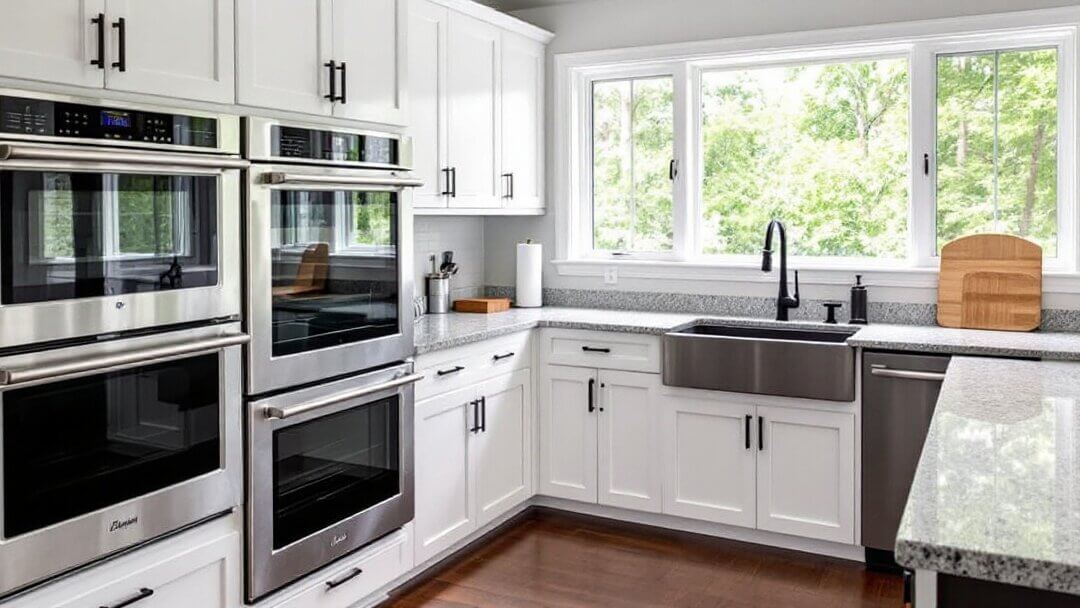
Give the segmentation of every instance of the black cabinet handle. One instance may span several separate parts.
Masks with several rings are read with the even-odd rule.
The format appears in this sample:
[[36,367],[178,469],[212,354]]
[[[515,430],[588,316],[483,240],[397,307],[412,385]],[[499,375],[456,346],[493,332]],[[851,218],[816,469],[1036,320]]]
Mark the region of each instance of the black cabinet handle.
[[745,431],[744,435],[745,441],[745,449],[750,450],[752,446],[751,445],[751,425],[753,416],[749,414],[745,416]]
[[329,85],[329,94],[322,96],[331,102],[337,101],[336,76],[336,61],[331,60],[323,64],[328,69]]
[[595,353],[600,353],[609,354],[612,350],[609,348],[599,348],[587,346],[583,346],[581,351]]
[[674,181],[678,175],[678,164],[676,159],[671,159],[669,165],[669,180]]
[[126,599],[111,605],[103,605],[99,608],[122,608],[136,603],[153,595],[154,591],[148,588],[141,588],[138,593]]
[[347,104],[347,71],[346,62],[341,62],[337,69],[340,71],[341,79],[340,86],[341,84],[341,92],[337,99],[343,105]]
[[763,432],[765,420],[763,416],[758,416],[758,450],[764,450]]
[[594,391],[595,385],[596,380],[590,378],[588,382],[588,412],[591,413],[595,411]]
[[436,372],[438,376],[444,376],[456,373],[465,370],[466,368],[462,366],[456,366],[453,368],[444,370],[440,370]]
[[445,175],[445,180],[446,188],[440,194],[444,196],[448,196],[451,195],[451,175],[452,169],[448,167],[441,170]]
[[116,68],[121,72],[126,72],[126,22],[125,18],[121,17],[111,25],[118,30],[118,60],[112,63],[112,67]]
[[[598,403],[597,408],[599,412],[603,412],[606,410],[603,406],[603,402],[601,399]],[[606,387],[606,383],[600,383],[600,388],[602,389]]]
[[486,396],[482,396],[480,399],[480,423],[479,428],[480,432],[486,432]]
[[502,177],[503,177],[506,184],[506,193],[503,197],[509,199],[514,199],[514,175],[511,171],[511,173],[504,173]]
[[928,176],[930,173],[930,157],[928,153],[924,155],[924,174]]
[[508,352],[508,353],[500,355],[494,355],[493,359],[494,361],[498,361],[510,358],[516,355],[515,354],[514,352]]
[[357,577],[364,572],[362,569],[357,567],[352,569],[349,573],[335,580],[327,581],[325,583],[328,589],[333,589],[338,587]]
[[91,19],[91,23],[96,25],[97,33],[97,58],[90,61],[90,65],[97,66],[100,70],[105,70],[105,13],[99,13],[96,17]]
[[477,433],[480,429],[480,413],[479,400],[474,400],[469,402],[469,405],[473,407],[473,419],[472,426],[468,429],[470,433]]
[[456,167],[453,167],[450,169],[452,182],[451,180],[450,196],[453,198],[457,198],[457,186]]

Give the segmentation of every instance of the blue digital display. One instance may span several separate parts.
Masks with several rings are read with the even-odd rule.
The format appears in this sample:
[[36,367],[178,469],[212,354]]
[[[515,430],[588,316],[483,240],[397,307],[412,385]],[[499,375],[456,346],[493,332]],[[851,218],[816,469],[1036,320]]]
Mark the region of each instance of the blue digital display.
[[131,117],[130,113],[105,110],[101,111],[101,124],[103,127],[124,128],[130,128],[131,124]]

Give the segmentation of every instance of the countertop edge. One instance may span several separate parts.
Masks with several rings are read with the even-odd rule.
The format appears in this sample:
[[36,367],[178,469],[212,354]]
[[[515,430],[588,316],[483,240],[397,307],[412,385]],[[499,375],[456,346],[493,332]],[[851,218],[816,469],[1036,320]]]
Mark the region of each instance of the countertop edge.
[[1057,562],[926,543],[897,538],[895,555],[897,563],[911,569],[925,570],[952,575],[1073,595],[1080,595],[1080,568]]

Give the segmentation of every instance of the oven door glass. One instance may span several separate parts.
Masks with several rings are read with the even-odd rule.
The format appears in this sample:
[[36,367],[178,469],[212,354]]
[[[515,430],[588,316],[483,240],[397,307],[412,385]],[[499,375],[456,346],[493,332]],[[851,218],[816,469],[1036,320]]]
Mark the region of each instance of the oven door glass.
[[273,433],[273,548],[277,550],[400,494],[401,484],[399,418],[400,396],[391,397],[280,429]]
[[220,354],[209,354],[10,390],[2,393],[4,538],[12,538],[203,475],[221,468]]
[[398,193],[393,191],[322,191],[274,190],[272,194],[271,248],[272,272],[272,356],[278,357],[399,334],[399,290]]
[[5,305],[212,286],[218,283],[218,177],[211,175],[196,175],[20,170],[0,171],[0,300]]

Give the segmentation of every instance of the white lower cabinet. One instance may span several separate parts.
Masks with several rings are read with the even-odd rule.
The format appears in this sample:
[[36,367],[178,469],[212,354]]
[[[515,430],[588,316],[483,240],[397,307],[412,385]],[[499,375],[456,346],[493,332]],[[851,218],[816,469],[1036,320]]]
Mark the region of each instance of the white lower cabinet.
[[415,407],[415,557],[418,564],[435,556],[527,499],[531,494],[531,382],[529,369],[522,369],[419,401]]
[[542,397],[544,404],[541,419],[541,493],[550,496],[646,511],[660,512],[662,503],[661,470],[656,455],[659,448],[659,376],[655,374],[549,365],[543,382]]
[[758,406],[757,411],[759,424],[763,425],[762,444],[759,449],[757,477],[758,499],[757,525],[759,529],[844,543],[854,543],[855,467],[854,419],[853,414],[782,407]]

